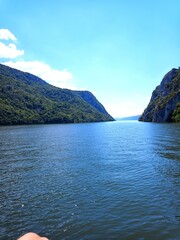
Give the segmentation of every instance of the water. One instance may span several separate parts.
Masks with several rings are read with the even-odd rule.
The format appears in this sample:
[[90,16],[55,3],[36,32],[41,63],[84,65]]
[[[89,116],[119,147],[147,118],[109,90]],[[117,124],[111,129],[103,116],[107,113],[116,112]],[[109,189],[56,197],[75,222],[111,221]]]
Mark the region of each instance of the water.
[[57,125],[45,125],[0,127],[0,240],[12,240],[29,231],[33,231],[46,236],[51,240],[74,239],[125,239],[129,240],[142,239],[152,240],[180,239],[180,190],[179,186],[180,180],[180,124],[159,124],[132,122],[110,122],[104,123]]

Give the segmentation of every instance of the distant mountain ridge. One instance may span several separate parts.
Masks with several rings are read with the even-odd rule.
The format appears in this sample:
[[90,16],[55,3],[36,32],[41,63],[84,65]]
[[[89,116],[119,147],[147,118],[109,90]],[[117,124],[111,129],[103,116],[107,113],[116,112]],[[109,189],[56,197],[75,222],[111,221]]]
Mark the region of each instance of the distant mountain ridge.
[[162,80],[159,86],[158,85],[154,91],[153,90],[152,96],[148,105],[139,119],[140,121],[151,122],[180,122],[180,69],[176,69],[174,68],[166,74]]
[[49,84],[37,76],[14,69],[1,64],[0,65],[0,125],[20,124],[61,123],[71,123],[90,122],[113,121],[115,120],[108,113],[100,102],[95,97],[90,91],[76,91],[58,88]]
[[138,120],[140,116],[141,115],[135,115],[137,116],[132,116],[120,118],[116,118],[116,120],[124,121],[128,120],[126,121],[137,120]]

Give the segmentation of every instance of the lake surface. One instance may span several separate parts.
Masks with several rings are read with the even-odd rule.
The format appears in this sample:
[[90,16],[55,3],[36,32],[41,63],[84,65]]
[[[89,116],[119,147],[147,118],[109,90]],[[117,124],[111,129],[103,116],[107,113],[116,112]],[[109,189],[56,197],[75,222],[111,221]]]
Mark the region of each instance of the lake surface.
[[140,239],[155,240],[180,239],[180,124],[156,124],[131,121],[132,122],[116,122],[81,124],[16,126],[0,127],[0,240],[12,240],[29,231],[33,231],[46,236],[51,240],[76,239],[124,239],[131,240]]

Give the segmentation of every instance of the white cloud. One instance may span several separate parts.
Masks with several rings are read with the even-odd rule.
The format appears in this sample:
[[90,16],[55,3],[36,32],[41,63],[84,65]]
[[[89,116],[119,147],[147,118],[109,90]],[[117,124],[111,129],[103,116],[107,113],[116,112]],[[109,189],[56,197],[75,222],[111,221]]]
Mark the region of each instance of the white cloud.
[[0,29],[0,39],[9,40],[16,41],[17,40],[15,36],[7,29]]
[[75,84],[74,86],[72,77],[73,78],[71,73],[65,69],[62,70],[52,69],[49,65],[39,61],[21,61],[23,60],[14,62],[11,61],[2,63],[4,64],[11,67],[18,69],[25,72],[28,72],[37,76],[41,78],[49,83],[53,85],[61,88],[76,89]]
[[24,50],[18,50],[14,42],[15,41],[17,41],[16,37],[7,29],[0,29],[0,40],[9,40],[13,43],[5,44],[4,42],[0,41],[0,58],[3,59],[15,59],[14,61],[10,61],[4,62],[2,63],[6,65],[25,72],[28,72],[37,76],[41,78],[51,84],[58,87],[72,89],[77,89],[74,84],[72,78],[73,78],[71,73],[65,69],[61,70],[51,68],[51,66],[45,63],[38,61],[26,61],[22,60],[20,61],[16,59],[17,57],[24,55]]
[[17,49],[15,44],[11,43],[12,44],[5,45],[4,43],[0,42],[0,58],[8,58],[12,59],[18,57],[18,56],[22,56],[24,53],[24,51],[23,50],[19,50]]
[[[17,49],[15,44],[13,43],[6,44],[2,42],[0,42],[0,58],[7,58],[11,59],[15,58],[19,56],[22,56],[24,54],[24,50],[19,50]],[[8,40],[15,41],[17,40],[15,36],[7,29],[0,29],[0,39],[3,40]]]

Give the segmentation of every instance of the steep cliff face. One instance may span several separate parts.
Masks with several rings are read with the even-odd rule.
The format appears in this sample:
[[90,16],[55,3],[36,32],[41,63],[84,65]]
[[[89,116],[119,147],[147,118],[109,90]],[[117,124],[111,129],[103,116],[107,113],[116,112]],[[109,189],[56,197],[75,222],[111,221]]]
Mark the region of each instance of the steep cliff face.
[[156,87],[157,88],[153,91],[152,96],[149,103],[147,107],[144,111],[142,115],[139,119],[140,121],[151,122],[180,122],[180,73],[180,69],[176,69],[174,68],[166,74],[162,80],[160,85]]

